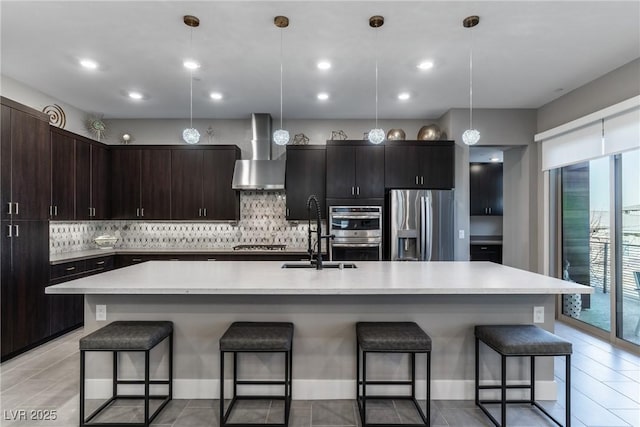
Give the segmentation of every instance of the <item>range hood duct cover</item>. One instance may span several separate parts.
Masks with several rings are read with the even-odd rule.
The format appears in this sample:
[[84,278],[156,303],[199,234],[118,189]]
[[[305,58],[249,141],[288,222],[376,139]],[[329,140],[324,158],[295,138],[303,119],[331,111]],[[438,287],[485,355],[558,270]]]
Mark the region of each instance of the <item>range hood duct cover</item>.
[[232,184],[233,190],[279,190],[284,189],[285,175],[285,161],[281,160],[272,160],[272,142],[271,138],[272,132],[272,120],[270,114],[260,114],[254,113],[251,117],[251,124],[253,137],[251,142],[252,144],[252,160],[236,160]]

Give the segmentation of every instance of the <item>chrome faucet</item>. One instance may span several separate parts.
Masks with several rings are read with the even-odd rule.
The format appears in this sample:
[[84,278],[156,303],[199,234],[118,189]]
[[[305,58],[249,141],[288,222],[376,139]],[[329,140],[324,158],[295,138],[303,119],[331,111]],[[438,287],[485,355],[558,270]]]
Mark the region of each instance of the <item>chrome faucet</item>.
[[317,251],[315,264],[317,270],[323,270],[322,259],[322,255],[321,242],[323,238],[330,239],[336,238],[334,234],[322,236],[321,225],[321,212],[319,203],[315,195],[310,195],[307,202],[308,218],[308,251],[312,266],[314,262],[313,256],[314,252],[311,237],[312,233],[311,226],[311,207],[312,201],[315,205],[316,215],[316,228],[317,240],[316,242],[317,246]]

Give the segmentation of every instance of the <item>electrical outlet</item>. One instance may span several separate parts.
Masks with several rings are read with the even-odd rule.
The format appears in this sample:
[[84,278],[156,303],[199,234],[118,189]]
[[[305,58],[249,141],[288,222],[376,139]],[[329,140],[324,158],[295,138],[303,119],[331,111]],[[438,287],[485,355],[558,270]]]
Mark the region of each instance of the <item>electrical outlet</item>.
[[96,321],[106,321],[107,319],[107,306],[105,305],[96,305]]
[[544,307],[542,306],[534,306],[533,311],[533,322],[536,323],[544,323]]
[[462,229],[460,230],[459,231],[459,239],[464,239],[465,237],[465,231],[466,230]]

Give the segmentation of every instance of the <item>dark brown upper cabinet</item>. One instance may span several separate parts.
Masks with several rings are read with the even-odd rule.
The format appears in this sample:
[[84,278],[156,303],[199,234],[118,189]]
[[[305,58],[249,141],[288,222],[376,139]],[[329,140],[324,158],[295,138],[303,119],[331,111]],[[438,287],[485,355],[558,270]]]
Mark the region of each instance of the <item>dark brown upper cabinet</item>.
[[2,97],[2,137],[0,141],[0,187],[1,219],[26,220],[47,220],[49,216],[50,186],[50,150],[48,117],[44,114]]
[[150,220],[171,219],[171,174],[172,168],[171,149],[154,147],[137,148],[125,147],[113,148],[111,153],[112,165],[112,219],[146,219]]
[[385,187],[392,189],[412,188],[429,189],[451,189],[455,187],[454,173],[455,169],[454,141],[432,141],[428,142],[410,141],[388,141],[385,146]]
[[327,141],[326,154],[326,197],[332,199],[363,199],[384,198],[385,185],[385,147],[371,145],[366,141]]
[[233,170],[235,165],[235,161],[240,158],[240,149],[233,145],[208,145],[210,146],[175,148],[171,150],[171,196],[172,218],[179,220],[226,220],[235,221],[239,220],[239,192],[232,189]]
[[503,215],[503,163],[470,163],[470,215]]
[[51,201],[49,209],[49,216],[51,220],[75,220],[75,139],[71,136],[58,131],[56,127],[51,127],[50,137],[51,149]]
[[111,193],[110,189],[111,183],[111,163],[109,150],[103,144],[80,137],[76,137],[76,163],[75,167],[76,175],[76,220],[99,220],[111,218]]
[[286,220],[308,220],[307,202],[310,195],[316,195],[319,202],[322,218],[326,217],[325,199],[326,195],[325,187],[326,183],[326,147],[319,145],[293,145],[287,146],[285,179],[286,199]]

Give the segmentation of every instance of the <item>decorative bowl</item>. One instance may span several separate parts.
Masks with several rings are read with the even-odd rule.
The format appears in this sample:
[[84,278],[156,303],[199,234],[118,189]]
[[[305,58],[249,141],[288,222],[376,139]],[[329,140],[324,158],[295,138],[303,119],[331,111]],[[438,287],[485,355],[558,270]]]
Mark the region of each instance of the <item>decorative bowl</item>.
[[94,241],[99,248],[102,249],[113,249],[114,245],[118,240],[118,238],[114,236],[106,235],[102,235],[95,238]]

